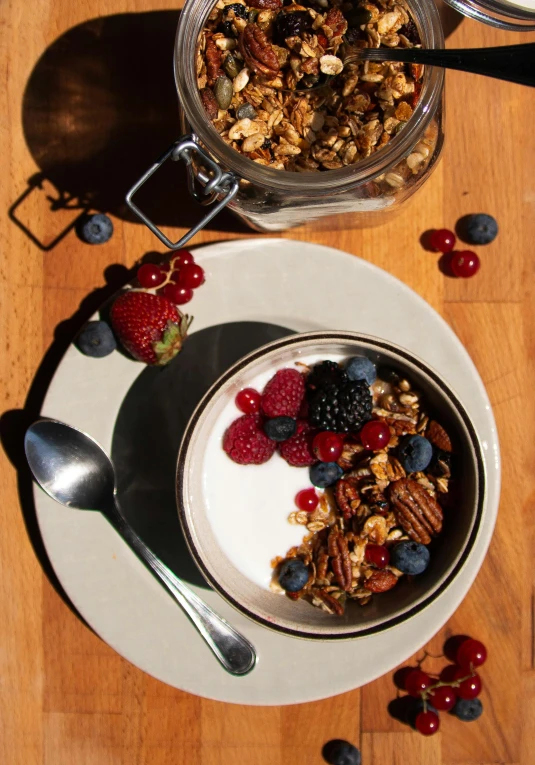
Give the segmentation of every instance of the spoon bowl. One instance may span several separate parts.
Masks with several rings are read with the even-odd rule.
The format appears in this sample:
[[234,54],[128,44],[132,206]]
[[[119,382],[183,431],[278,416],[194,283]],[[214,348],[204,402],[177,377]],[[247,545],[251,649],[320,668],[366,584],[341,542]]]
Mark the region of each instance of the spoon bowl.
[[59,421],[42,419],[30,426],[25,435],[25,452],[31,470],[36,481],[50,497],[65,506],[82,510],[96,510],[102,513],[139,558],[182,608],[225,670],[234,675],[245,675],[254,668],[257,657],[253,646],[225,620],[217,614],[160,561],[128,524],[117,504],[115,474],[111,460],[99,444],[87,434]]

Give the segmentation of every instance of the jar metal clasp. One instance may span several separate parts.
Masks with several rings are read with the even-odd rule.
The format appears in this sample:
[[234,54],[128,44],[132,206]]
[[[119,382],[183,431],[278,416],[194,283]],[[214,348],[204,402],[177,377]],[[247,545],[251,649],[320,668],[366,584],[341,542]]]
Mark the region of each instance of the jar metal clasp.
[[[231,172],[224,172],[221,168],[196,142],[193,135],[186,135],[174,143],[149,169],[136,183],[129,191],[126,196],[126,202],[130,209],[135,213],[166,247],[172,250],[177,250],[181,248],[228,204],[235,196],[239,187],[237,178]],[[187,164],[189,190],[193,197],[202,205],[214,205],[208,213],[189,231],[180,239],[173,243],[142,211],[133,201],[133,197],[144,184],[170,157],[174,161],[182,160]],[[195,174],[192,167],[194,154],[199,156],[200,166]],[[197,192],[196,181],[200,182],[201,193]],[[215,202],[219,196],[223,197]]]

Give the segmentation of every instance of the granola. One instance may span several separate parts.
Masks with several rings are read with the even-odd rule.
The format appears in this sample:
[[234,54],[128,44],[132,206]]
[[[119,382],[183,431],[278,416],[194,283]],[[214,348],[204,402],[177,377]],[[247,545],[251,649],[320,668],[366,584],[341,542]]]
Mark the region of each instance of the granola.
[[[321,494],[319,504],[313,512],[295,511],[290,514],[290,522],[302,525],[306,531],[302,544],[289,550],[286,555],[273,561],[273,589],[278,590],[278,573],[287,559],[300,558],[310,571],[307,584],[299,591],[286,593],[293,601],[302,598],[331,614],[342,615],[348,602],[353,601],[365,606],[374,595],[389,591],[396,586],[403,572],[388,563],[389,551],[402,540],[427,545],[442,531],[443,505],[449,489],[452,441],[442,424],[430,418],[420,394],[412,388],[410,381],[396,374],[390,382],[379,378],[371,387],[373,399],[372,419],[386,424],[390,431],[390,439],[384,447],[375,451],[365,448],[355,432],[345,435],[342,452],[337,462],[344,474]],[[400,446],[405,438],[424,435],[438,442],[433,446],[433,457],[423,471],[410,470],[407,461],[402,462]],[[368,554],[370,546],[386,555],[386,565]]]
[[[286,171],[323,171],[342,168],[356,163],[384,147],[411,118],[422,88],[423,66],[398,63],[359,62],[343,66],[344,51],[348,46],[367,47],[412,47],[421,45],[419,35],[406,0],[376,0],[355,4],[341,0],[310,0],[306,5],[285,3],[281,0],[218,0],[199,38],[197,58],[197,79],[202,101],[208,117],[225,142],[258,164]],[[436,142],[435,127],[430,129],[405,160],[378,180],[382,193],[394,193],[428,165]],[[326,75],[337,75],[327,87],[309,92]]]

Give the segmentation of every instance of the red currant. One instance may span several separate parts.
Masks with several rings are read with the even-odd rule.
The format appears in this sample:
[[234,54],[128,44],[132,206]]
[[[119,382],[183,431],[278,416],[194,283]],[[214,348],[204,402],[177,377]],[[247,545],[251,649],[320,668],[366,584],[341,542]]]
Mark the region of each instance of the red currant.
[[376,451],[385,448],[389,443],[391,435],[389,426],[386,423],[379,420],[372,420],[364,425],[360,433],[361,442],[365,449]]
[[415,669],[406,677],[405,684],[407,692],[412,696],[417,697],[421,696],[422,692],[432,685],[433,681],[431,677],[419,669]]
[[193,298],[193,290],[181,286],[173,283],[167,283],[162,291],[163,296],[173,303],[180,305],[187,303]]
[[137,278],[141,287],[147,289],[157,287],[165,281],[165,276],[161,268],[155,264],[147,263],[139,267],[137,274]]
[[174,269],[185,265],[194,264],[194,259],[192,253],[186,250],[179,250],[175,255],[172,260]]
[[310,488],[308,489],[304,489],[298,492],[295,498],[295,505],[301,510],[307,512],[313,512],[316,508],[319,502],[319,498],[314,489]]
[[312,449],[316,457],[323,462],[336,462],[342,453],[343,447],[343,437],[335,433],[328,431],[324,431],[317,434],[314,438],[312,444]]
[[235,403],[238,409],[239,409],[246,414],[252,414],[260,411],[261,394],[253,388],[246,388],[238,392],[235,399]]
[[[455,692],[461,699],[474,699],[479,695],[482,689],[482,683],[478,673],[472,673],[474,674],[460,683],[459,687],[455,688]],[[467,671],[461,667],[457,667],[454,680],[459,680],[459,679],[467,676]]]
[[471,671],[473,668],[481,666],[486,661],[487,655],[486,647],[479,641],[472,639],[466,639],[460,646],[456,655],[457,664],[464,669]]
[[203,284],[205,280],[204,270],[198,265],[194,263],[184,265],[180,269],[178,283],[182,286],[192,288],[196,288]]
[[430,244],[433,249],[443,253],[448,253],[452,251],[456,242],[455,234],[451,231],[446,229],[433,230],[429,240]]
[[460,251],[452,253],[450,262],[451,270],[453,271],[454,275],[460,278],[468,278],[474,276],[478,271],[480,267],[480,261],[476,253],[469,251]]
[[169,277],[170,281],[176,284],[178,284],[179,280],[180,271],[178,270],[174,270],[170,273]]
[[379,568],[383,568],[387,566],[390,559],[390,554],[388,549],[381,545],[367,544],[365,550],[365,557],[366,561],[373,564]]
[[436,709],[441,710],[448,711],[455,705],[457,698],[454,689],[448,686],[441,686],[430,692],[429,699],[430,702]]
[[442,670],[439,676],[440,681],[443,682],[448,683],[452,682],[455,678],[456,672],[458,667],[453,664],[447,664]]
[[415,721],[415,727],[421,734],[427,736],[435,734],[439,730],[440,722],[438,715],[434,712],[430,711],[425,711],[418,714]]

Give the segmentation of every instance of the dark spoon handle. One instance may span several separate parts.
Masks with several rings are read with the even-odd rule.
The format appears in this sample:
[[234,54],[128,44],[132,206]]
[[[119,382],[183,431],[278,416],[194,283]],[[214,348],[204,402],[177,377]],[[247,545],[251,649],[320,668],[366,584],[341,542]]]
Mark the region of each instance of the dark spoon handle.
[[[499,47],[449,50],[445,49],[422,49],[418,48],[408,49],[394,48],[388,51],[388,58],[384,59],[382,55],[378,59],[422,64],[470,72],[530,86],[535,86],[535,43],[523,44]],[[343,60],[345,64],[359,60],[356,54],[354,58],[351,54]],[[373,49],[366,49],[366,59],[374,60]],[[376,49],[383,54],[384,49]]]

